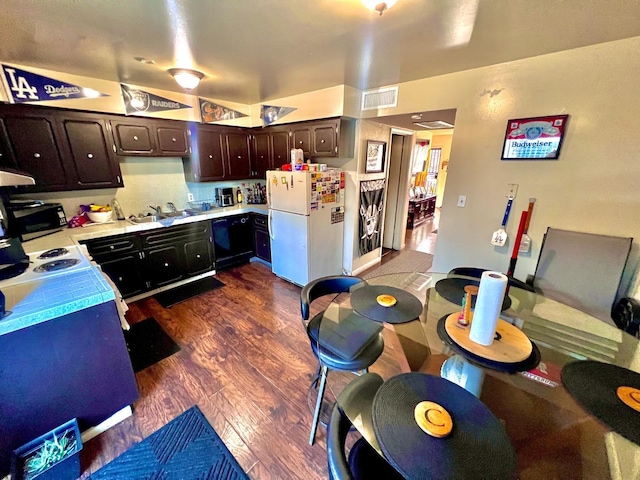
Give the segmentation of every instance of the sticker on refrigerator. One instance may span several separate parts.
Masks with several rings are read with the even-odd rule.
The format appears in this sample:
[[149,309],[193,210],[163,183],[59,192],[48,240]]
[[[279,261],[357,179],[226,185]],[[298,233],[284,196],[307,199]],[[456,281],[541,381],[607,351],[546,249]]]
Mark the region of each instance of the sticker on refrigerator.
[[316,202],[312,202],[311,205],[311,209],[312,211],[317,210],[318,210],[318,203]]
[[336,195],[334,194],[325,194],[323,195],[322,196],[322,203],[335,203],[336,201]]
[[335,207],[331,209],[331,224],[341,223],[344,222],[344,207]]

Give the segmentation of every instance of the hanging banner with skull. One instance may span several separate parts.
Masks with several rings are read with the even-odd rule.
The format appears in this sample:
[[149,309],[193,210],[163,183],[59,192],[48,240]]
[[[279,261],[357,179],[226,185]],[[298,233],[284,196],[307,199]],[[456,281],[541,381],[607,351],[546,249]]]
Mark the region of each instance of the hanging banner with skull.
[[384,197],[385,180],[372,180],[360,182],[360,210],[359,235],[360,239],[359,246],[359,254],[361,256],[381,246],[381,225]]

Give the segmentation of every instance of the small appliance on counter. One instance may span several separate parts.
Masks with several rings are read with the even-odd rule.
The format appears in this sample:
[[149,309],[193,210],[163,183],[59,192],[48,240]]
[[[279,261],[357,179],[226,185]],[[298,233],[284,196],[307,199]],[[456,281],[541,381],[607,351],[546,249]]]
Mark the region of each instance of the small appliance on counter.
[[10,201],[4,205],[7,215],[7,231],[9,236],[17,237],[23,242],[56,232],[61,230],[68,225],[64,210],[61,204],[57,203],[45,203],[35,200],[23,200],[19,201]]
[[232,206],[234,205],[234,192],[233,188],[230,187],[226,188],[215,188],[215,195],[217,204],[221,207]]

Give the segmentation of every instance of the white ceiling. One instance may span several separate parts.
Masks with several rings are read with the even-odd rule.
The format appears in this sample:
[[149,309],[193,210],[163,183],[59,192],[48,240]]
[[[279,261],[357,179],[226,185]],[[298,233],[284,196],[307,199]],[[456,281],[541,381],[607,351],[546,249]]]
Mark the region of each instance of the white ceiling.
[[[366,10],[359,0],[0,0],[0,60],[82,75],[176,91],[180,89],[165,70],[173,66],[194,67],[207,75],[195,94],[216,99],[252,104],[341,84],[366,89],[573,48],[640,35],[640,0],[401,0],[381,16]],[[143,65],[135,57],[155,59],[156,65]]]

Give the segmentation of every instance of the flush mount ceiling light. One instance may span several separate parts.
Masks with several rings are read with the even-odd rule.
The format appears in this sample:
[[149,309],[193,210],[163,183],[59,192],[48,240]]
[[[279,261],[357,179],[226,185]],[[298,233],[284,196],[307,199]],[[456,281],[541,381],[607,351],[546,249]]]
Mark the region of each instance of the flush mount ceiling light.
[[417,120],[421,120],[422,119],[422,115],[420,112],[419,114],[415,114],[411,115],[411,119]]
[[384,1],[376,0],[362,0],[363,4],[368,8],[372,10],[378,11],[380,16],[386,10],[390,9],[394,5],[396,4],[397,0],[388,0]]
[[179,85],[186,90],[191,90],[195,88],[199,85],[200,81],[204,76],[204,74],[198,71],[190,69],[178,68],[174,68],[167,70],[174,78]]

